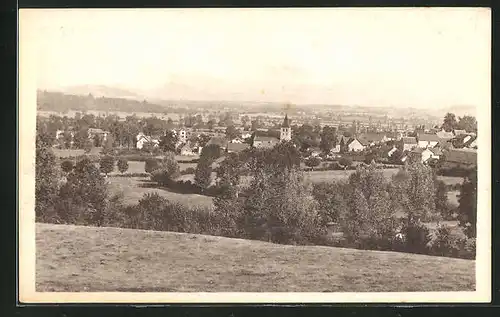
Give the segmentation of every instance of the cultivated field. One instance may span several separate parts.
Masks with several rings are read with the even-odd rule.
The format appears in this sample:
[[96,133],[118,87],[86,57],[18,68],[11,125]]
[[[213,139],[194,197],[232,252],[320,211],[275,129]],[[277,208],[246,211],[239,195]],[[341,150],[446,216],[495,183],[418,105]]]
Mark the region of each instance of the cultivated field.
[[45,224],[36,224],[36,291],[65,291],[196,292],[264,292],[383,292],[406,291],[473,291],[475,287],[475,261],[391,252],[381,252],[314,246],[287,246],[255,241],[199,235],[112,228],[101,228]]
[[122,192],[124,196],[124,202],[127,204],[136,204],[142,198],[144,194],[156,192],[163,197],[172,201],[181,203],[191,207],[200,206],[211,208],[213,207],[212,198],[208,196],[193,194],[184,194],[172,192],[165,189],[160,189],[148,187],[150,183],[149,178],[137,177],[114,177],[110,176],[108,179],[110,188],[113,193],[118,193]]

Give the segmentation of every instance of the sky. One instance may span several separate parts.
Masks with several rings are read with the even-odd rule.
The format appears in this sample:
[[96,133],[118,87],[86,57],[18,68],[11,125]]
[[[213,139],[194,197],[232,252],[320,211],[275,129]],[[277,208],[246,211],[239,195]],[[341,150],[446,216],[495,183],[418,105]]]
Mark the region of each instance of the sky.
[[86,85],[103,85],[125,88],[151,96],[171,99],[259,101],[405,107],[430,108],[464,105],[478,106],[490,104],[490,10],[477,8],[407,9],[324,9],[229,9],[69,10],[20,10],[20,28],[30,41],[36,41],[36,67],[37,84],[40,89],[56,89],[67,86]]

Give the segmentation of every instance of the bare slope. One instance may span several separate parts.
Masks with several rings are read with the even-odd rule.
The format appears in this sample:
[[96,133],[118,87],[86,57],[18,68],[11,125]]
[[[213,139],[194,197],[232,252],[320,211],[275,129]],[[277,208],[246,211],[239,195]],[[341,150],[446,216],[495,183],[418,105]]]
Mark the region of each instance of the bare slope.
[[323,247],[285,246],[256,241],[198,235],[111,228],[101,228],[43,224],[37,224],[36,240],[37,252],[36,281],[38,291],[146,291],[155,292],[204,291],[213,292],[242,291],[253,292],[266,291],[270,292],[283,291],[321,292],[406,291],[472,291],[475,287],[474,277],[475,261],[388,252],[379,252]]

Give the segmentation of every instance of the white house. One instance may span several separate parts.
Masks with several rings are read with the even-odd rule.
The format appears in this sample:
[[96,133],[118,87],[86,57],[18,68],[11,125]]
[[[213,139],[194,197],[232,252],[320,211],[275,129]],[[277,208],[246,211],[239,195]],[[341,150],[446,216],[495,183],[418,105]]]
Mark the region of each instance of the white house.
[[348,146],[348,151],[352,151],[356,152],[364,150],[365,146],[358,140],[356,138],[352,138],[348,141],[347,148]]
[[435,134],[427,134],[423,133],[425,134],[420,134],[417,136],[418,142],[418,147],[421,148],[426,148],[431,147],[431,148],[437,145],[439,141],[439,137]]
[[403,137],[400,142],[401,143],[401,147],[403,151],[410,151],[416,147],[417,147],[418,144],[415,137]]
[[149,143],[153,145],[153,147],[158,147],[159,145],[159,140],[157,139],[151,138],[153,137],[149,136],[144,135],[141,131],[136,137],[136,148],[141,149],[143,148],[145,144]]

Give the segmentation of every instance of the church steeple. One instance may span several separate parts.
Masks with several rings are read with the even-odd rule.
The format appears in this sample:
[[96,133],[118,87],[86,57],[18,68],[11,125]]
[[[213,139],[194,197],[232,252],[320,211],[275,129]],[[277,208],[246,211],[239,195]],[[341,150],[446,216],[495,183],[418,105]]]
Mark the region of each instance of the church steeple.
[[290,141],[291,139],[291,132],[290,123],[287,114],[286,114],[283,122],[281,126],[280,132],[280,140],[283,141]]
[[281,127],[284,128],[288,128],[290,127],[289,122],[289,118],[288,120],[287,114],[286,114],[283,122]]

